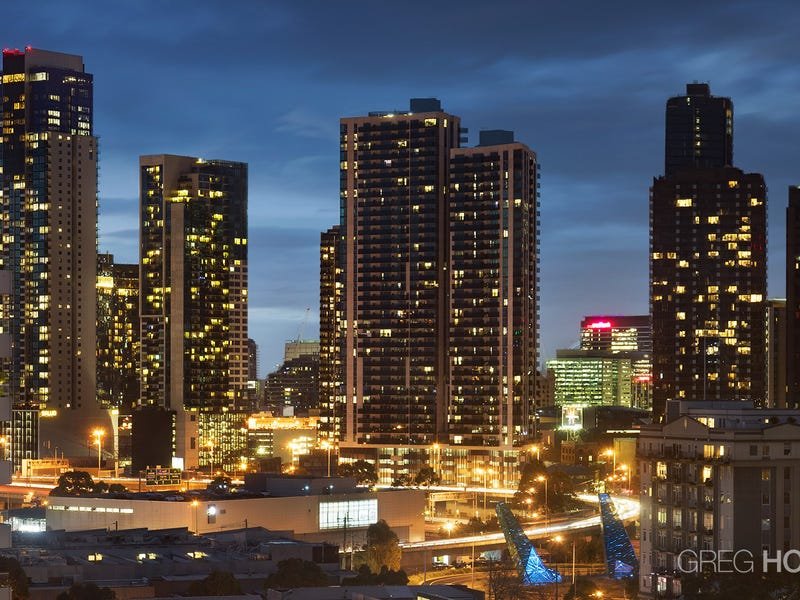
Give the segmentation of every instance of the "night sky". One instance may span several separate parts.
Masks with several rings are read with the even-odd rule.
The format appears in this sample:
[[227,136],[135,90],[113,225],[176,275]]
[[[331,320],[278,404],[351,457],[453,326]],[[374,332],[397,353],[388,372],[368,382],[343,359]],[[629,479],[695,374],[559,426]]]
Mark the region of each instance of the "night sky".
[[648,189],[653,177],[662,173],[664,105],[667,97],[682,94],[687,81],[709,81],[713,94],[733,97],[735,110],[734,163],[740,168],[765,174],[770,191],[769,295],[784,295],[784,212],[788,185],[800,182],[800,11],[795,2],[436,2],[170,1],[4,2],[0,14],[0,46],[34,47],[83,55],[87,70],[95,76],[95,133],[100,136],[100,247],[122,261],[138,261],[137,167],[139,154],[170,153],[243,161],[250,165],[250,333],[259,344],[261,377],[281,359],[284,340],[297,336],[307,306],[313,309],[303,337],[317,337],[319,232],[338,221],[338,118],[378,110],[407,109],[409,97],[437,96],[447,111],[461,116],[474,145],[479,129],[508,128],[537,152],[541,163],[541,291],[542,359],[577,343],[580,317],[594,313],[643,314],[647,312]]

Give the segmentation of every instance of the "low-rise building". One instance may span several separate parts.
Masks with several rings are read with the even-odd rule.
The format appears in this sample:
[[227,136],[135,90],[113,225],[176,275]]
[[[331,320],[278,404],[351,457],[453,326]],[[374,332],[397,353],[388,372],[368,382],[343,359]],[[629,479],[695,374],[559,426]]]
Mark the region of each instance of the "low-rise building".
[[647,597],[681,594],[681,577],[693,563],[682,558],[701,551],[729,552],[747,551],[761,563],[762,552],[774,557],[777,553],[800,547],[800,411],[787,409],[756,409],[751,402],[668,402],[665,425],[642,425],[638,446],[638,466],[641,484],[641,550],[640,591]]
[[135,529],[131,530],[51,531],[34,534],[16,534],[14,547],[3,551],[3,555],[13,557],[19,561],[29,580],[29,595],[32,600],[53,600],[75,582],[91,582],[101,587],[110,587],[120,599],[184,595],[192,583],[202,580],[213,570],[227,571],[233,574],[245,592],[261,592],[269,575],[275,572],[281,559],[296,558],[315,562],[337,582],[340,575],[338,546],[292,540],[260,528],[241,529],[195,537],[183,527],[164,530]]
[[160,529],[183,527],[200,535],[248,527],[262,527],[300,540],[332,543],[347,546],[362,544],[368,526],[382,519],[395,531],[401,542],[424,540],[425,491],[411,489],[374,491],[354,487],[351,480],[340,478],[307,478],[273,477],[269,487],[262,492],[246,492],[216,495],[205,492],[130,493],[95,497],[51,497],[46,512],[47,529],[75,531],[95,529],[109,530],[145,528]]

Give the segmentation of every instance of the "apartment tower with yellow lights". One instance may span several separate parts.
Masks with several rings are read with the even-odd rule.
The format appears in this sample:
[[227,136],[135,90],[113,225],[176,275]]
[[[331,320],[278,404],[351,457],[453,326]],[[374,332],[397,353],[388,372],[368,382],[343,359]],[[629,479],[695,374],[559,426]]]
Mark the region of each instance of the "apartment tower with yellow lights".
[[766,186],[762,175],[733,168],[733,105],[730,99],[712,96],[708,84],[688,84],[686,94],[667,101],[665,175],[654,179],[650,194],[650,300],[653,342],[653,408],[656,416],[663,415],[668,400],[750,400],[760,405],[765,399],[765,328],[764,323],[766,292]]
[[424,465],[432,465],[444,481],[463,484],[492,477],[490,484],[510,485],[518,478],[519,448],[532,433],[537,347],[538,177],[535,154],[506,131],[483,132],[479,147],[464,148],[460,118],[444,111],[437,99],[412,99],[409,111],[378,112],[340,120],[340,185],[341,219],[339,227],[323,234],[321,249],[321,431],[330,439],[336,439],[343,460],[362,458],[375,462],[380,480],[387,482],[400,475],[412,475]]
[[2,50],[2,128],[0,190],[1,219],[0,256],[2,267],[12,272],[13,280],[9,324],[13,350],[8,387],[16,409],[34,417],[27,420],[29,427],[12,439],[12,454],[17,465],[22,459],[51,454],[56,446],[67,455],[85,454],[90,428],[109,426],[107,416],[99,412],[96,397],[96,283],[98,143],[93,130],[93,76],[84,70],[83,57],[30,48]]
[[225,460],[241,441],[234,435],[245,427],[244,414],[250,407],[248,389],[247,260],[247,164],[170,155],[140,156],[140,253],[141,406],[160,406],[175,413],[173,464],[187,468],[209,466],[226,467]]

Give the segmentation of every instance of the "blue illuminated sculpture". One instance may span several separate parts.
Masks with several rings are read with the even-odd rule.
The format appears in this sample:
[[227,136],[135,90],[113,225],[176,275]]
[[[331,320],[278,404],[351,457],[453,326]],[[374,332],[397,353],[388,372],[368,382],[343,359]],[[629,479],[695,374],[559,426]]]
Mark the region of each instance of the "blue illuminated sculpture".
[[623,524],[618,515],[615,505],[607,493],[600,493],[599,497],[601,516],[601,521],[608,576],[614,579],[623,579],[637,576],[639,565],[633,547]]
[[501,502],[496,505],[496,512],[507,543],[512,560],[514,561],[523,584],[528,585],[542,585],[562,582],[562,577],[558,572],[545,566],[531,542],[525,534],[518,521],[506,504]]

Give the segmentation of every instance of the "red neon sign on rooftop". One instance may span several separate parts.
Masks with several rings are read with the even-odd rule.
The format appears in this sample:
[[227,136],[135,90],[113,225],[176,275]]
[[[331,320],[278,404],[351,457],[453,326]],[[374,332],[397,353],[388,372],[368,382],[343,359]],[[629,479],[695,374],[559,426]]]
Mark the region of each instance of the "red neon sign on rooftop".
[[612,323],[608,321],[597,321],[588,325],[588,328],[593,329],[609,329],[612,327]]
[[2,51],[3,55],[14,55],[19,56],[24,55],[24,52],[18,49],[4,48]]

